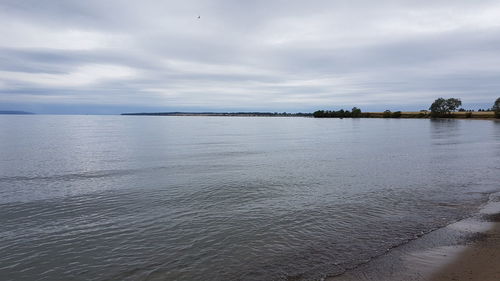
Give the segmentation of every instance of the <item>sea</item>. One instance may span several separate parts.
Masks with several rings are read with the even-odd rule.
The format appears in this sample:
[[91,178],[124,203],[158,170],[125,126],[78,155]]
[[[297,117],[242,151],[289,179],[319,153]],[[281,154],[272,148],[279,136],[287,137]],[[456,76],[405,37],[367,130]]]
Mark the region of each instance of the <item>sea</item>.
[[500,191],[500,122],[491,120],[419,119],[325,119],[293,117],[111,116],[45,115],[0,115],[0,280],[156,280],[217,281],[318,280],[340,274],[437,229],[474,214],[488,199],[489,194]]

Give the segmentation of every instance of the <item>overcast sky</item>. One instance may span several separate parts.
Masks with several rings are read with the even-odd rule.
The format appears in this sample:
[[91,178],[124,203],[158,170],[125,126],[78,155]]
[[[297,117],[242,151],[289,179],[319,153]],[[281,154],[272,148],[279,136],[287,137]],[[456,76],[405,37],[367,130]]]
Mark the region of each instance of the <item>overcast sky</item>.
[[333,1],[249,1],[210,1],[133,1],[71,0],[49,1],[0,0],[0,109],[30,110],[41,113],[118,113],[124,111],[312,111],[318,109],[350,108],[355,105],[366,110],[402,109],[406,110],[427,108],[437,97],[461,97],[465,107],[491,106],[500,93],[500,1],[441,0],[423,1]]

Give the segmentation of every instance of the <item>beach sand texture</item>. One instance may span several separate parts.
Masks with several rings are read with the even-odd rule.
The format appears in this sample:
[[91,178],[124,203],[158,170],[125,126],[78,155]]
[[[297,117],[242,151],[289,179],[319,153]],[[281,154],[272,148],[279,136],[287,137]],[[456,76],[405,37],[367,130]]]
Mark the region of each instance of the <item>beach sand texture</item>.
[[434,274],[430,280],[435,281],[455,280],[494,281],[500,280],[500,224],[497,220],[500,220],[500,215],[492,216],[497,221],[493,228],[485,233],[484,237],[480,239],[462,252],[450,263]]
[[495,200],[484,206],[476,216],[459,221],[441,229],[436,230],[406,244],[389,251],[384,255],[353,269],[348,269],[344,274],[326,279],[328,281],[466,281],[500,281],[500,203],[497,196],[492,196]]

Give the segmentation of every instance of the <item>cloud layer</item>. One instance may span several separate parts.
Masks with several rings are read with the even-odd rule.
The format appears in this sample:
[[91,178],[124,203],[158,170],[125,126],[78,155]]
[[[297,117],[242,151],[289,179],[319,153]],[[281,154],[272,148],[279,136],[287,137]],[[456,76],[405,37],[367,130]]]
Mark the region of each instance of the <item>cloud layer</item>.
[[500,3],[496,1],[283,1],[91,1],[42,1],[0,0],[0,107],[36,108],[43,112],[68,112],[77,107],[79,112],[114,113],[125,110],[247,110],[310,111],[315,109],[360,106],[369,110],[396,109],[421,109],[438,97],[459,97],[468,105],[490,105],[500,94]]

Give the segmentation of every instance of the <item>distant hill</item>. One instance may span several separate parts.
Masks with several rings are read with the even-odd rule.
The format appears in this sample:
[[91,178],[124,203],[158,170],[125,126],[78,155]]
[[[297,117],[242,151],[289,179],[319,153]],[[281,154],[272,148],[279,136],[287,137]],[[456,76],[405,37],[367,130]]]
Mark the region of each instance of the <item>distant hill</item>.
[[4,110],[0,110],[0,114],[9,115],[25,115],[34,114],[34,113],[22,111],[16,111]]

